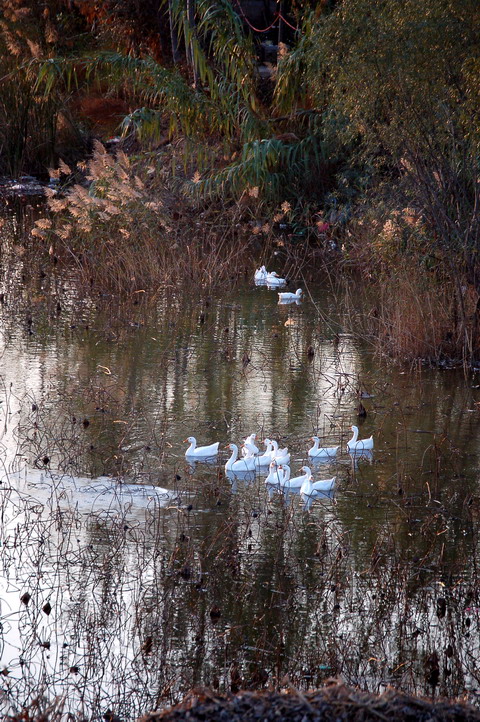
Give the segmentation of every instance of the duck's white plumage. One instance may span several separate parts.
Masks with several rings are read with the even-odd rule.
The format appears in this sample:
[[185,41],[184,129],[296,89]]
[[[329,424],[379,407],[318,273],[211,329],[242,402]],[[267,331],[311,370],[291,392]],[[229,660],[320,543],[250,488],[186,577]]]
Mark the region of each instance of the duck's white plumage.
[[272,461],[269,466],[269,473],[265,480],[265,484],[268,486],[273,486],[278,487],[282,484],[283,474],[282,468],[277,465],[275,461]]
[[255,455],[259,453],[259,450],[255,443],[256,438],[256,434],[252,432],[245,440],[244,438],[244,443],[242,449],[242,455],[244,456]]
[[269,275],[268,271],[266,269],[265,265],[263,265],[258,269],[256,269],[254,276],[254,280],[258,282],[259,281],[264,281],[266,280],[268,275]]
[[314,459],[321,457],[332,457],[336,456],[339,446],[331,447],[319,447],[320,440],[318,436],[315,436],[310,438],[314,443],[313,447],[308,450],[308,456]]
[[268,273],[265,279],[266,282],[268,286],[281,286],[286,285],[286,279],[279,277],[277,273],[275,272],[271,272],[273,273]]
[[319,493],[323,493],[331,491],[335,485],[336,477],[332,477],[331,479],[323,480],[312,482],[312,473],[308,466],[302,468],[309,471],[306,472],[306,477],[300,489],[300,493],[302,497],[312,497]]
[[266,448],[264,453],[256,457],[257,464],[260,466],[267,466],[271,463],[272,459],[272,455],[273,445],[270,439],[266,438],[263,442]]
[[277,440],[272,440],[273,449],[271,453],[272,459],[279,465],[288,465],[290,461],[290,454],[287,447],[283,448],[284,449],[279,449]]
[[[294,489],[300,489],[302,486],[308,475],[305,471],[304,474],[300,476],[292,478],[288,477],[283,477],[281,484],[281,488],[285,490]],[[302,467],[301,471],[303,471],[309,467]]]
[[353,425],[352,424],[351,428],[353,435],[351,439],[347,443],[347,448],[349,452],[361,451],[373,449],[374,444],[373,440],[373,436],[367,438],[362,440],[358,440],[358,436],[359,430],[357,426]]
[[281,485],[285,484],[286,483],[290,480],[291,473],[291,469],[289,465],[288,464],[284,464],[279,467],[281,469],[282,473]]
[[225,472],[234,471],[242,472],[255,470],[255,458],[253,455],[247,456],[241,459],[238,459],[238,446],[232,443],[225,447],[232,451],[231,457],[228,460],[225,465]]
[[191,436],[184,440],[190,444],[184,455],[187,457],[202,458],[206,458],[215,456],[218,452],[219,442],[209,445],[197,447],[196,444],[197,443],[195,437]]
[[257,454],[257,447],[248,442],[245,442],[242,447],[241,450],[242,455],[244,458],[249,457],[255,457],[257,460],[256,452]]
[[297,289],[296,293],[284,292],[278,293],[279,299],[280,302],[285,301],[296,300],[300,300],[302,296],[303,292],[302,289]]

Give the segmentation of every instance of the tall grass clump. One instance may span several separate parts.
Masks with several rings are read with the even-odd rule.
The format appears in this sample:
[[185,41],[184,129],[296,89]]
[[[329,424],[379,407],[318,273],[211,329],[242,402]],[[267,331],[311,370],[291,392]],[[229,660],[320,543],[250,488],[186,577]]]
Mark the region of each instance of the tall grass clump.
[[53,175],[77,179],[60,194],[50,190],[48,202],[50,214],[37,220],[31,232],[37,243],[42,243],[46,251],[74,266],[85,289],[118,293],[124,297],[146,291],[153,295],[157,290],[191,283],[200,288],[235,279],[251,271],[251,259],[248,252],[249,244],[254,245],[258,236],[268,236],[271,228],[266,224],[260,225],[248,219],[252,214],[247,204],[234,205],[220,214],[205,207],[201,210],[182,196],[181,183],[172,189],[170,170],[147,163],[142,159],[132,160],[121,150],[110,154],[99,141],[95,141],[92,158],[72,168],[63,162]]
[[349,224],[343,263],[349,275],[352,271],[356,282],[353,287],[348,283],[346,299],[349,320],[385,354],[411,362],[417,359],[436,363],[453,356],[459,359],[472,355],[473,347],[472,328],[467,324],[462,324],[462,316],[470,317],[474,309],[474,294],[465,287],[461,289],[460,306],[454,282],[445,268],[445,256],[431,248],[421,217],[412,208],[406,207],[399,211],[390,212],[386,215],[368,213]]

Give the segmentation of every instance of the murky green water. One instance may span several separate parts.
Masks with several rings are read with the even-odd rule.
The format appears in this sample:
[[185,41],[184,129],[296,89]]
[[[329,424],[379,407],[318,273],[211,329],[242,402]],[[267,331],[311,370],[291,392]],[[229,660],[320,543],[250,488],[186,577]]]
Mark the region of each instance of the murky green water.
[[[477,696],[479,643],[477,554],[480,393],[477,379],[458,370],[403,370],[377,358],[340,320],[340,301],[320,282],[310,287],[303,304],[278,306],[276,292],[249,286],[207,298],[188,291],[166,294],[153,314],[139,305],[120,315],[108,298],[85,302],[60,294],[60,306],[48,302],[52,281],[39,279],[37,292],[13,305],[6,297],[1,321],[2,435],[2,621],[5,710],[20,706],[42,691],[48,699],[65,694],[65,708],[92,720],[111,709],[126,719],[178,699],[194,685],[207,683],[223,690],[290,683],[306,689],[333,675],[375,691],[389,684],[424,694]],[[342,449],[335,461],[315,468],[315,478],[337,477],[335,497],[316,500],[307,512],[298,496],[267,495],[263,477],[233,483],[225,477],[226,443],[238,443],[251,432],[276,438],[292,451],[292,476],[304,463],[313,432]],[[190,466],[185,462],[183,440],[192,434],[200,444],[221,441],[217,464]],[[375,447],[372,459],[354,459],[345,452],[352,422],[360,425],[360,437],[374,435]],[[360,397],[368,413],[363,423],[356,418]]]

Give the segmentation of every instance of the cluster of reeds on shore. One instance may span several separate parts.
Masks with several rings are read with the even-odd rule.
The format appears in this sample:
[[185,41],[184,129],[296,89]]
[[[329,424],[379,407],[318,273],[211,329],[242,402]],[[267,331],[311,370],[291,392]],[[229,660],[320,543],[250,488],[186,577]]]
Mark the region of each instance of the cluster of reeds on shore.
[[460,258],[454,259],[433,242],[421,210],[396,203],[358,207],[347,223],[332,211],[326,214],[316,208],[293,207],[286,200],[276,209],[263,200],[258,188],[248,188],[237,201],[201,200],[194,192],[199,173],[191,173],[189,182],[174,149],[130,157],[120,148],[111,153],[98,141],[90,159],[71,168],[64,163],[53,174],[67,182],[61,191],[47,190],[49,213],[36,220],[26,245],[28,258],[36,252],[71,273],[72,269],[83,292],[110,293],[122,298],[138,299],[140,293],[154,299],[158,290],[167,288],[212,289],[223,284],[231,285],[249,278],[259,261],[272,262],[280,272],[318,282],[318,271],[337,289],[346,281],[339,305],[345,309],[345,324],[373,343],[381,352],[404,361],[476,363],[480,350],[479,295]]
[[[185,283],[199,289],[210,288],[226,282],[231,283],[250,276],[258,258],[274,253],[280,255],[282,267],[298,270],[305,262],[306,253],[303,248],[289,248],[278,233],[273,233],[273,226],[287,220],[291,207],[287,201],[273,214],[271,222],[258,220],[258,189],[251,188],[239,202],[198,202],[191,194],[185,192],[185,181],[173,176],[167,159],[162,157],[135,163],[121,148],[112,154],[97,140],[91,159],[72,168],[62,162],[53,175],[68,180],[68,184],[62,193],[47,188],[49,215],[36,220],[30,235],[52,256],[73,267],[86,288],[103,289],[122,296]],[[196,177],[194,173],[191,187],[195,187]]]
[[455,256],[433,242],[420,210],[407,207],[388,211],[372,208],[350,221],[345,236],[345,252],[341,263],[349,278],[353,278],[357,282],[347,284],[344,299],[346,318],[352,327],[367,339],[382,353],[409,363],[452,364],[475,365],[480,355],[479,321],[480,296],[475,284],[469,276],[460,255]]

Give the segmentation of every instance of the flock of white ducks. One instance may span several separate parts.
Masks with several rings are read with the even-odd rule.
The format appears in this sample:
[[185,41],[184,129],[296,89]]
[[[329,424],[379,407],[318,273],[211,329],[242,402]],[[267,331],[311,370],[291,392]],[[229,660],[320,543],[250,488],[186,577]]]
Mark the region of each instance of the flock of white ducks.
[[[261,454],[256,442],[256,433],[245,438],[240,452],[238,445],[230,442],[225,448],[230,451],[231,455],[225,464],[226,475],[261,472],[262,468],[268,467],[268,474],[265,480],[267,488],[287,492],[291,490],[298,492],[304,501],[332,491],[334,489],[336,477],[315,481],[310,467],[304,465],[301,469],[302,474],[292,478],[289,464],[291,456],[287,448],[280,448],[276,440],[267,438],[263,441],[265,449]],[[187,460],[211,460],[218,455],[219,442],[204,446],[197,446],[195,437],[189,437],[185,441],[190,444],[185,454]],[[308,457],[314,461],[328,460],[335,457],[341,445],[330,447],[321,447],[319,436],[312,436],[313,445],[308,451]],[[347,451],[352,454],[358,454],[372,451],[374,443],[372,436],[363,440],[358,439],[359,430],[357,426],[351,426],[353,434],[347,445]]]
[[[285,286],[287,282],[285,278],[280,278],[276,272],[269,272],[264,265],[255,271],[254,276],[254,281],[256,285],[265,285],[270,288],[276,288]],[[303,292],[302,289],[297,289],[296,293],[286,292],[282,292],[278,293],[279,299],[279,303],[290,303],[294,301],[300,302],[302,297]]]
[[[304,500],[313,499],[316,495],[328,493],[334,489],[336,477],[329,479],[314,481],[311,469],[307,465],[301,468],[303,474],[293,478],[290,475],[290,462],[291,456],[287,448],[280,449],[276,440],[264,439],[265,450],[261,453],[256,443],[256,434],[252,433],[244,441],[239,455],[239,447],[233,442],[224,447],[232,453],[225,465],[225,473],[230,477],[235,474],[244,474],[261,471],[263,467],[268,467],[268,474],[264,482],[268,488],[284,491],[297,490]],[[185,454],[188,461],[202,460],[212,461],[218,455],[219,442],[204,446],[197,446],[195,437],[184,440],[190,444]],[[347,443],[347,451],[351,454],[369,453],[373,448],[373,437],[358,440],[359,429],[354,424],[351,428],[353,435]],[[308,457],[314,461],[328,460],[336,456],[340,446],[322,447],[318,436],[312,436],[313,445],[308,451]],[[269,272],[264,265],[255,271],[254,280],[256,285],[264,285],[273,288],[286,286],[286,279],[280,278],[276,272]],[[302,289],[297,289],[296,293],[278,292],[279,303],[300,302],[302,295]]]

